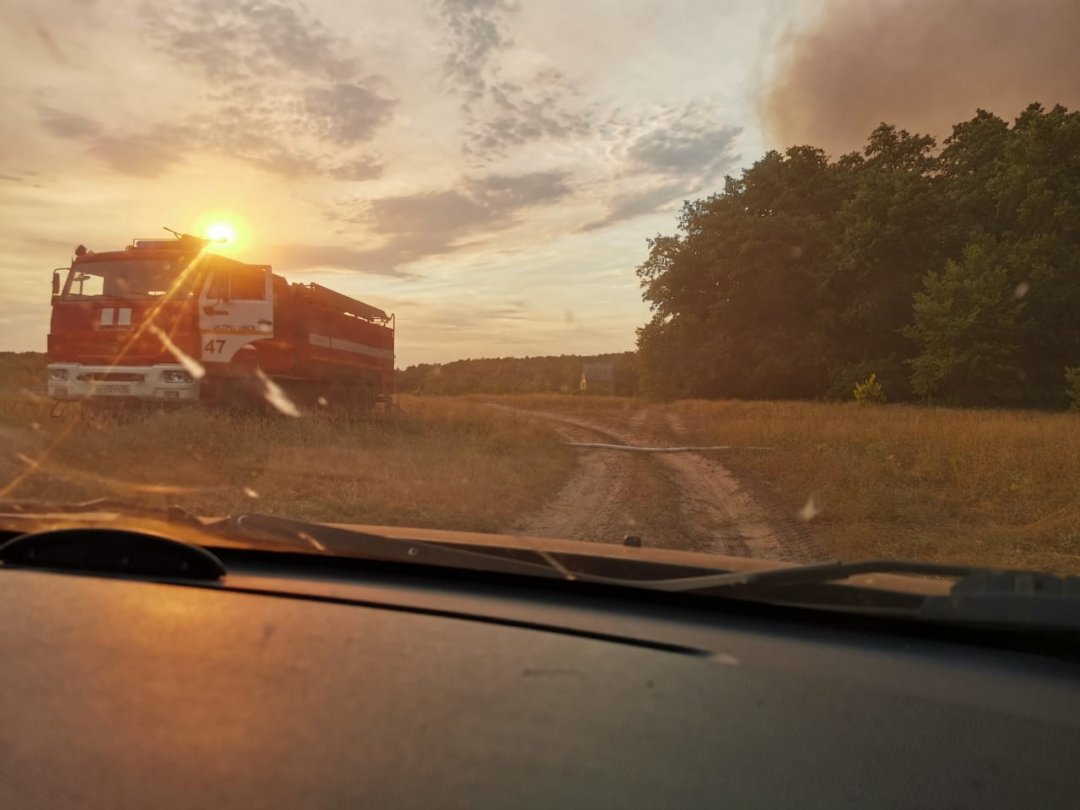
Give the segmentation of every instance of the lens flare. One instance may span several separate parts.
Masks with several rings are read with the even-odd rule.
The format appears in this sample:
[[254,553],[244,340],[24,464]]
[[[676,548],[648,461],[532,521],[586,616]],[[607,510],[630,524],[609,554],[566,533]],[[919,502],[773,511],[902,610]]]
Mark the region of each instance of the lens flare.
[[236,241],[236,230],[233,225],[227,222],[215,222],[207,227],[205,236],[213,242],[227,247],[233,245]]

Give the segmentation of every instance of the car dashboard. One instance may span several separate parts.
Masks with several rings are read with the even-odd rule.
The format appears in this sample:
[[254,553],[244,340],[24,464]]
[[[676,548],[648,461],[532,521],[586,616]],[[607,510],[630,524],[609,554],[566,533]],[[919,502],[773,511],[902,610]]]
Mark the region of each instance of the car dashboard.
[[1074,753],[1080,749],[1080,667],[1051,657],[884,630],[872,621],[853,622],[723,600],[686,602],[556,582],[412,574],[405,570],[290,568],[267,557],[234,559],[221,583],[202,584],[10,568],[0,569],[0,651],[0,806],[9,807],[732,807],[1074,807],[1080,784]]

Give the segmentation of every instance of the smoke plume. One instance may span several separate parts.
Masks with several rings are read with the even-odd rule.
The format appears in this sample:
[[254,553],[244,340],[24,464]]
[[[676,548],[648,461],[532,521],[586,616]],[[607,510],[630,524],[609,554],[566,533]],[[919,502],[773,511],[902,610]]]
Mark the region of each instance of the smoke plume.
[[1059,102],[1073,110],[1080,105],[1080,0],[826,0],[825,12],[811,28],[790,33],[786,41],[787,51],[780,69],[763,98],[761,113],[775,147],[807,143],[822,147],[834,155],[860,148],[872,129],[884,120],[911,131],[935,135],[939,141],[950,134],[952,124],[971,118],[980,107],[1009,120],[1034,100],[1050,107]]

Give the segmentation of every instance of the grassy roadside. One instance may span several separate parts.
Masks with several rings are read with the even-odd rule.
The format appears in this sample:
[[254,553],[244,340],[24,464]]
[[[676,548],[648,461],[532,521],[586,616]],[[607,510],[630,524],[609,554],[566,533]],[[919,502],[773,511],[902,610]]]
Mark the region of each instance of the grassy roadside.
[[[846,559],[880,557],[960,562],[1080,573],[1080,418],[1071,414],[930,409],[905,406],[859,407],[853,404],[714,402],[649,403],[626,398],[545,395],[512,397],[404,398],[407,416],[339,422],[327,419],[240,418],[195,411],[167,413],[97,428],[49,419],[31,405],[0,403],[0,487],[27,471],[24,458],[38,458],[52,445],[42,467],[7,496],[67,500],[113,495],[161,503],[173,502],[207,514],[257,510],[303,518],[504,532],[553,496],[574,470],[574,452],[555,440],[547,424],[482,404],[494,401],[524,409],[562,412],[626,428],[634,416],[650,435],[677,444],[768,446],[771,451],[731,450],[716,454],[780,520],[796,520],[812,497],[816,513],[805,526],[832,556]],[[670,504],[679,497],[674,482],[657,476],[646,457],[629,458],[636,501],[634,519],[650,537],[679,538]]]
[[812,497],[816,512],[810,527],[831,553],[841,558],[880,557],[959,562],[1069,572],[1080,572],[1080,421],[1072,414],[931,409],[910,406],[860,407],[855,404],[684,402],[667,406],[670,422],[681,439],[695,443],[773,446],[774,452],[732,451],[724,460],[736,473],[764,487],[792,516],[803,510]]
[[344,421],[327,418],[238,417],[195,410],[165,412],[93,427],[76,422],[28,416],[25,408],[0,411],[0,437],[10,448],[0,459],[0,482],[7,484],[26,471],[25,458],[45,458],[41,468],[6,495],[10,498],[77,500],[105,496],[129,497],[156,504],[176,503],[204,515],[257,510],[304,519],[486,531],[503,531],[554,494],[572,472],[573,452],[553,440],[547,426],[463,401],[405,399],[406,414]]
[[[660,405],[614,397],[532,396],[499,399],[516,407],[571,413],[624,427],[632,414],[648,407],[651,434],[661,424],[668,440],[677,444],[765,446],[773,450],[729,450],[715,455],[784,520],[799,520],[800,513],[815,513],[806,526],[832,556],[847,559],[878,557],[959,562],[1080,574],[1080,418],[1071,413],[930,409],[911,406],[861,407],[855,404],[780,402],[722,402],[688,401]],[[804,512],[812,497],[814,509]]]

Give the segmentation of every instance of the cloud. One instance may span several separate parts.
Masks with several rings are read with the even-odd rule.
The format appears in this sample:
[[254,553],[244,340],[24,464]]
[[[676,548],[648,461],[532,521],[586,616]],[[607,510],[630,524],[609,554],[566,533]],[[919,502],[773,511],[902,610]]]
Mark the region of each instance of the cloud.
[[656,212],[668,203],[687,196],[687,185],[682,182],[670,182],[637,191],[616,195],[609,203],[608,213],[600,219],[588,223],[580,228],[581,232],[594,231],[620,222]]
[[213,150],[286,178],[301,180],[317,176],[355,182],[376,179],[382,175],[385,167],[377,155],[347,151],[344,158],[334,157],[343,150],[303,147],[295,148],[280,141],[272,126],[258,127],[258,110],[249,111],[247,120],[233,127],[235,120],[227,110],[219,113],[215,119],[192,117],[186,125],[152,124],[139,131],[106,130],[102,124],[84,116],[43,108],[39,112],[39,119],[46,130],[55,136],[84,144],[88,154],[119,174],[144,178],[160,176],[183,162],[191,152]]
[[528,91],[522,85],[510,82],[500,82],[490,86],[485,105],[479,112],[473,114],[466,130],[466,153],[478,156],[490,155],[501,156],[511,148],[542,140],[559,140],[577,136],[586,137],[593,128],[587,112],[571,109],[564,102],[578,93],[558,71],[547,69],[536,73],[528,83]]
[[466,182],[466,188],[475,199],[481,200],[487,208],[513,212],[521,208],[555,202],[564,198],[570,193],[565,172],[547,171],[516,175],[493,174],[477,179],[471,179]]
[[45,25],[35,19],[34,26],[34,32],[39,40],[56,63],[63,65],[67,65],[68,61],[67,57]]
[[370,203],[363,217],[370,224],[373,231],[383,234],[419,236],[423,234],[441,234],[469,231],[491,220],[495,213],[491,209],[459,190],[450,190],[376,199]]
[[304,104],[310,127],[322,138],[344,145],[370,140],[378,129],[390,119],[395,103],[358,84],[339,83],[328,87],[318,87],[307,90],[304,95]]
[[372,261],[371,251],[344,246],[328,245],[283,244],[269,247],[267,254],[275,269],[285,272],[332,268],[373,274],[396,275],[395,269]]
[[497,321],[507,321],[517,323],[524,321],[540,321],[545,319],[533,312],[527,301],[510,299],[488,302],[481,300],[472,300],[467,308],[462,307],[459,301],[450,302],[436,301],[407,305],[411,309],[422,312],[425,329],[467,329],[471,326],[474,330],[479,322],[494,327]]
[[75,139],[81,139],[90,138],[98,135],[102,128],[98,122],[82,115],[43,106],[39,110],[39,119],[46,130],[57,137]]
[[569,194],[565,173],[549,171],[515,175],[495,174],[466,179],[458,189],[382,198],[371,201],[360,217],[376,233],[418,237],[425,233],[437,236],[440,242],[450,243],[456,237],[465,235],[484,227],[502,227],[511,222],[516,214],[524,208],[555,202]]
[[337,36],[326,26],[303,11],[279,0],[259,0],[255,2],[223,3],[218,0],[190,0],[179,7],[147,2],[142,9],[147,31],[172,55],[218,82],[286,73],[340,81],[355,77],[361,69],[347,40]]
[[97,158],[117,172],[137,177],[152,178],[160,175],[167,169],[181,162],[190,142],[188,135],[185,131],[162,126],[154,128],[144,133],[128,135],[112,135],[95,138],[89,147],[88,153]]
[[616,121],[612,126],[621,133],[622,142],[613,150],[617,167],[614,180],[616,190],[608,199],[606,215],[581,227],[582,232],[592,231],[641,216],[657,212],[673,202],[704,193],[726,173],[737,166],[740,157],[735,148],[742,128],[721,124],[712,112],[696,103],[680,107],[672,107],[650,118],[628,123]]
[[1076,44],[1076,32],[1080,30],[1080,4],[1073,0],[1035,0],[1023,5],[1011,0],[898,0],[888,3],[867,3],[860,0],[830,0],[816,25],[789,35],[787,59],[763,95],[762,117],[778,146],[810,143],[836,155],[862,146],[871,130],[884,120],[912,131],[947,137],[953,124],[972,117],[979,107],[1009,118],[1034,101],[1080,106],[1080,49]]
[[517,9],[506,0],[441,0],[436,6],[446,31],[444,39],[445,54],[443,61],[445,75],[454,83],[465,90],[469,97],[480,98],[488,88],[488,74],[493,68],[496,54],[510,47],[512,43],[506,16]]
[[[285,177],[301,179],[307,176],[322,176],[342,180],[368,180],[381,176],[384,168],[381,158],[367,151],[366,143],[389,117],[393,104],[364,92],[359,95],[333,87],[311,92],[308,116],[296,116],[288,99],[265,94],[243,82],[231,88],[218,91],[213,98],[213,114],[203,116],[199,124],[204,144]],[[332,105],[335,98],[341,103],[338,109]],[[364,107],[359,101],[371,102]]]
[[141,10],[142,31],[158,51],[171,60],[177,69],[214,88],[196,97],[179,97],[173,120],[185,122],[180,127],[150,122],[137,127],[112,128],[78,113],[41,108],[38,115],[45,129],[55,136],[84,143],[90,155],[116,171],[139,177],[157,176],[182,160],[182,155],[210,151],[233,157],[290,179],[317,176],[361,182],[382,175],[383,161],[370,151],[370,143],[393,116],[398,101],[387,94],[387,80],[365,72],[349,42],[303,11],[276,0],[224,4],[210,0],[195,0],[181,8],[146,3]]
[[248,152],[243,150],[233,152],[233,156],[271,173],[289,179],[302,180],[317,176],[325,177],[346,181],[364,181],[376,179],[383,175],[385,167],[377,158],[368,156],[339,162],[307,155],[288,152],[272,143]]
[[691,110],[680,116],[674,122],[645,133],[633,141],[627,149],[627,156],[636,168],[668,175],[689,176],[710,176],[732,164],[738,157],[734,151],[734,141],[742,131],[739,127],[719,126],[697,115]]
[[195,133],[189,128],[170,125],[155,125],[142,132],[126,133],[107,131],[101,123],[85,116],[43,106],[38,109],[39,120],[48,133],[60,138],[86,144],[88,154],[119,173],[139,177],[156,177],[170,167],[182,161],[183,157],[195,143]]
[[311,262],[305,267],[336,267],[380,274],[400,273],[400,267],[423,258],[447,254],[461,248],[465,243],[514,226],[525,209],[555,203],[571,194],[565,172],[543,171],[517,175],[493,174],[466,178],[455,188],[379,198],[350,206],[340,218],[354,226],[363,226],[373,236],[382,240],[379,245],[337,253],[290,253],[290,257]]
[[557,68],[549,67],[529,70],[518,76],[508,76],[502,56],[514,46],[510,19],[518,10],[517,6],[503,0],[439,0],[437,11],[446,32],[444,39],[444,79],[462,95],[462,112],[465,120],[463,149],[465,153],[483,162],[506,156],[514,148],[540,141],[558,140],[589,134],[591,127],[588,112],[574,107],[580,92]]

